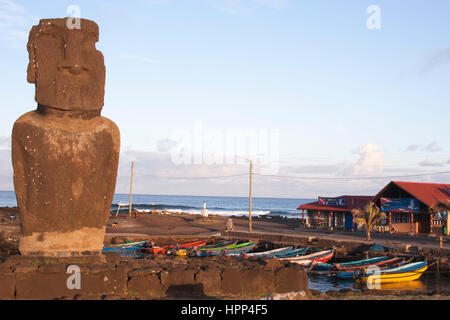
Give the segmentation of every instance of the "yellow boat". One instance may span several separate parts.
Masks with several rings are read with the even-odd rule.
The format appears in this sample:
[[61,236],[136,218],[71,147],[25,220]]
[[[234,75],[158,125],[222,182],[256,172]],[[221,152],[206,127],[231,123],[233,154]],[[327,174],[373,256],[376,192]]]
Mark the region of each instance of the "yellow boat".
[[419,279],[422,275],[428,268],[427,261],[419,262],[408,264],[395,268],[382,270],[377,274],[372,271],[371,274],[365,273],[365,275],[360,278],[359,277],[359,281],[366,283],[369,285],[404,282],[413,281]]
[[183,249],[180,249],[176,251],[175,254],[176,256],[180,256],[184,257],[187,256],[187,250]]

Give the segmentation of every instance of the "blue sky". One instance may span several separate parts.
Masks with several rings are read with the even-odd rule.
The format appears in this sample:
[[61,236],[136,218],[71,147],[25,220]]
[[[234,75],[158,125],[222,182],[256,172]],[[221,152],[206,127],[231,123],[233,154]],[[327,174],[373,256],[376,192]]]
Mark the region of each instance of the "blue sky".
[[[204,181],[170,180],[144,175],[191,177],[237,174],[248,171],[247,165],[174,165],[168,152],[159,146],[170,139],[177,129],[193,130],[194,122],[201,121],[203,127],[223,131],[231,128],[276,129],[279,133],[280,175],[325,177],[386,176],[450,170],[449,131],[450,79],[450,1],[368,1],[222,0],[62,1],[38,1],[0,0],[0,91],[3,106],[0,127],[3,157],[0,175],[0,189],[12,189],[10,160],[8,156],[10,135],[13,123],[20,115],[35,108],[34,87],[26,82],[27,53],[26,44],[28,31],[41,18],[66,17],[68,5],[79,5],[82,17],[96,21],[100,27],[100,40],[96,47],[105,55],[107,75],[104,115],[117,123],[121,131],[122,149],[117,192],[127,192],[130,160],[136,160],[135,191],[142,193],[246,196],[248,188],[246,177]],[[359,181],[322,181],[256,177],[255,196],[314,197],[318,195],[373,194],[386,184],[390,179]],[[381,30],[368,30],[366,8],[375,4],[381,9]],[[401,180],[450,182],[449,174]]]

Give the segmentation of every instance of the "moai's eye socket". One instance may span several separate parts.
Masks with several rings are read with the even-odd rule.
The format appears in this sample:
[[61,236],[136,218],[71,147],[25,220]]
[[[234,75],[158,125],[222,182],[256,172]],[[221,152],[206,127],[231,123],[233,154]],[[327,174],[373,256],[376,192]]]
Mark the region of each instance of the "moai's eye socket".
[[52,56],[60,58],[64,58],[65,50],[65,43],[64,39],[59,36],[52,33],[41,33],[36,39],[34,43],[34,47],[36,51],[37,57],[43,51],[45,51],[48,57],[48,52],[52,52]]

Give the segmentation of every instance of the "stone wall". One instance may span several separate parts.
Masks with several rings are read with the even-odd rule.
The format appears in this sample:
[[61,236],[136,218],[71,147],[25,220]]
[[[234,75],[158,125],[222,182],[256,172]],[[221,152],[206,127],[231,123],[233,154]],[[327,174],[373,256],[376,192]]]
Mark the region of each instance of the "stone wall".
[[[242,259],[221,257],[205,258],[189,258],[167,257],[151,259],[124,259],[114,254],[109,254],[95,257],[59,258],[37,258],[18,256],[12,256],[0,265],[0,299],[137,299],[204,298],[256,299],[268,294],[301,291],[308,292],[307,273],[298,265],[271,260]],[[71,275],[66,272],[68,265],[77,265],[81,272],[81,289],[67,289],[67,280]]]

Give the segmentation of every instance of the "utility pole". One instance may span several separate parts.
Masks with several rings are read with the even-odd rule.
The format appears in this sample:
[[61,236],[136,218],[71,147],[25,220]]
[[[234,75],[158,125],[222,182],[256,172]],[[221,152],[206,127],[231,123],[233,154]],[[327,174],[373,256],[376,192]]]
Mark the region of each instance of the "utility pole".
[[132,191],[133,177],[134,161],[132,161],[131,170],[131,175],[130,188],[130,192],[129,209],[129,218],[131,218],[132,206]]
[[251,234],[252,230],[252,177],[253,165],[251,159],[250,162],[250,174],[249,191],[249,231]]

